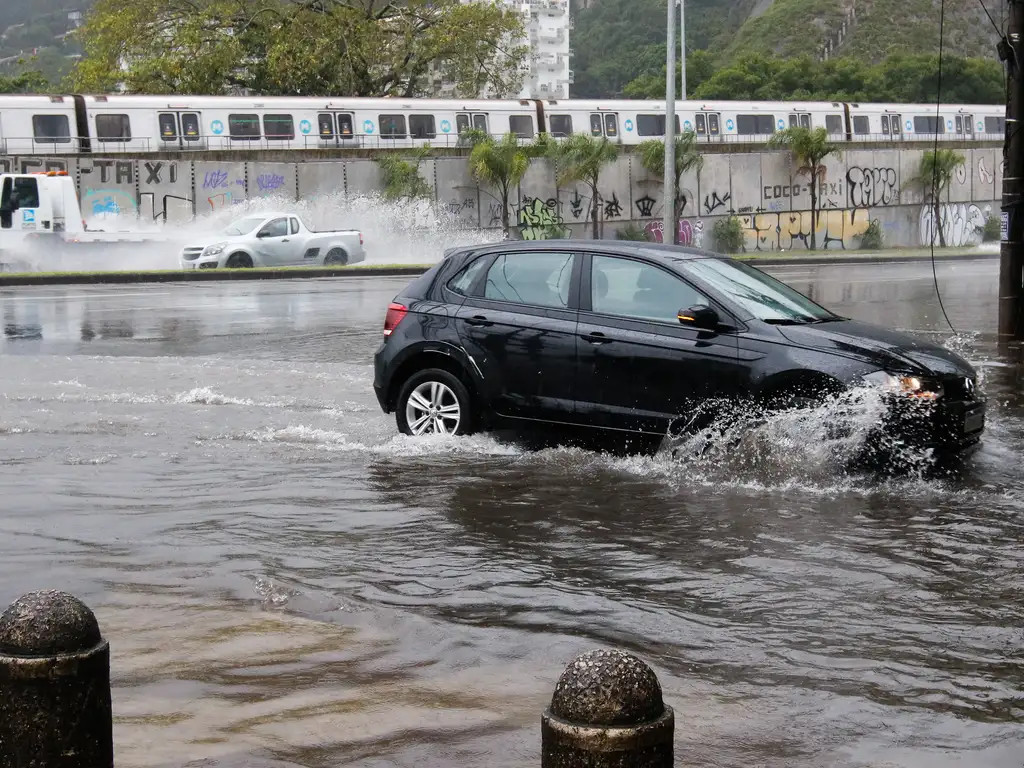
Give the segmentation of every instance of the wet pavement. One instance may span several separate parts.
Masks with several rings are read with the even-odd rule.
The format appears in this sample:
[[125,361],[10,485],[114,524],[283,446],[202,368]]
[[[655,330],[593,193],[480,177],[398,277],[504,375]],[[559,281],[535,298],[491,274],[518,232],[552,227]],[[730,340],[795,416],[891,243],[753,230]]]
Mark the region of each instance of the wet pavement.
[[616,458],[565,447],[531,451],[506,438],[402,439],[372,397],[372,359],[388,301],[406,281],[375,278],[174,285],[0,289],[0,496],[0,604],[38,587],[68,589],[94,606],[112,646],[118,766],[538,766],[540,715],[564,666],[579,650],[614,646],[636,651],[654,666],[676,714],[677,762],[694,766],[1020,766],[1024,744],[1024,524],[1020,466],[1024,437],[1020,371],[995,345],[997,261],[939,263],[938,278],[955,337],[941,319],[929,264],[777,267],[768,270],[842,314],[943,339],[978,366],[991,411],[984,445],[956,477],[880,479],[842,473],[832,467],[813,433],[756,433],[742,454],[699,463],[670,457]]

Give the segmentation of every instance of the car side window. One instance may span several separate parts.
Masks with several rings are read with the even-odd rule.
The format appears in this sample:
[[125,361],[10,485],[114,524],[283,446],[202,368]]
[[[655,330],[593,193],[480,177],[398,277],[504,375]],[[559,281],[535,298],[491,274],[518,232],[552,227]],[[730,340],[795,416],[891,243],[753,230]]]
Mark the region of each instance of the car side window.
[[592,259],[591,286],[591,304],[593,312],[623,317],[666,322],[678,325],[678,311],[699,304],[710,304],[709,300],[683,280],[660,268],[642,262],[613,257],[594,255]]
[[453,278],[449,281],[448,286],[449,289],[461,295],[468,295],[470,290],[478,277],[488,262],[487,257],[479,257],[466,266]]
[[285,218],[279,218],[271,221],[264,226],[260,232],[260,236],[265,237],[285,237],[288,233],[288,220]]
[[299,233],[299,222],[297,218],[293,217],[290,220],[290,232],[294,235]]
[[573,253],[552,251],[548,252],[523,252],[498,255],[487,273],[484,294],[485,298],[553,308],[568,308],[573,261]]

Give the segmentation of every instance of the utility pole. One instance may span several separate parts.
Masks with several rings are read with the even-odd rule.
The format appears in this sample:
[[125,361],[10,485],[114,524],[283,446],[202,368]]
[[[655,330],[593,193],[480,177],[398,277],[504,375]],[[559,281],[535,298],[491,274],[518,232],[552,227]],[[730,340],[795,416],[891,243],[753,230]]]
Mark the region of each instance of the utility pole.
[[1024,136],[1021,121],[1024,105],[1024,0],[1009,0],[1007,37],[999,43],[999,57],[1007,63],[1007,104],[1005,130],[1000,260],[998,334],[1001,341],[1023,339],[1024,335],[1022,324],[1022,301],[1024,297],[1024,183]]
[[685,22],[685,14],[684,10],[685,0],[680,0],[679,15],[680,13],[680,38],[681,56],[680,60],[681,68],[681,79],[680,100],[685,101],[687,97],[686,57]]
[[666,102],[665,119],[665,145],[663,243],[674,244],[676,227],[675,218],[675,64],[675,22],[674,18],[675,0],[667,0]]

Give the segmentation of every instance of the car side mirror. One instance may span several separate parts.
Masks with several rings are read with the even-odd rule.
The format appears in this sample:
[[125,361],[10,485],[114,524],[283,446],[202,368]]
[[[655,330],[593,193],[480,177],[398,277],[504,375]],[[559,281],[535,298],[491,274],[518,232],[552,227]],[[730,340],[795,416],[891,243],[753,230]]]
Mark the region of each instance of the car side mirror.
[[706,305],[696,305],[687,309],[682,309],[678,311],[677,318],[682,325],[712,331],[716,330],[719,324],[719,317],[717,312],[712,308]]

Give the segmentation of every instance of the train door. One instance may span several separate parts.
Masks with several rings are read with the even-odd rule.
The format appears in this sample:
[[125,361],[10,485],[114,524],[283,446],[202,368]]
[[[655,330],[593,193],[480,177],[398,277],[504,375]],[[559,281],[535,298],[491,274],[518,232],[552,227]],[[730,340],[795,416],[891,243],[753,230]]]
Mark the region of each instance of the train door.
[[955,115],[955,130],[956,134],[967,137],[973,137],[974,131],[974,116],[971,114],[961,114]]
[[160,111],[158,115],[159,130],[162,147],[166,149],[176,148],[181,149],[204,149],[206,143],[203,139],[201,128],[202,124],[200,112],[192,111]]
[[811,113],[790,113],[788,117],[788,127],[801,127],[809,129],[811,128]]
[[590,131],[592,136],[597,137],[606,137],[610,139],[618,139],[619,135],[618,120],[618,113],[606,112],[595,113],[590,113]]
[[721,114],[718,112],[697,112],[695,115],[695,131],[698,139],[702,139],[710,141],[722,141],[721,124]]
[[354,146],[358,141],[354,131],[354,114],[350,112],[320,112],[317,117],[318,129],[318,139],[320,147],[343,146]]
[[902,140],[903,136],[902,123],[902,114],[897,114],[886,113],[881,116],[881,127],[883,137],[888,137],[893,140]]
[[456,131],[460,135],[471,129],[482,131],[489,135],[488,115],[485,113],[468,113],[464,112],[456,114]]

